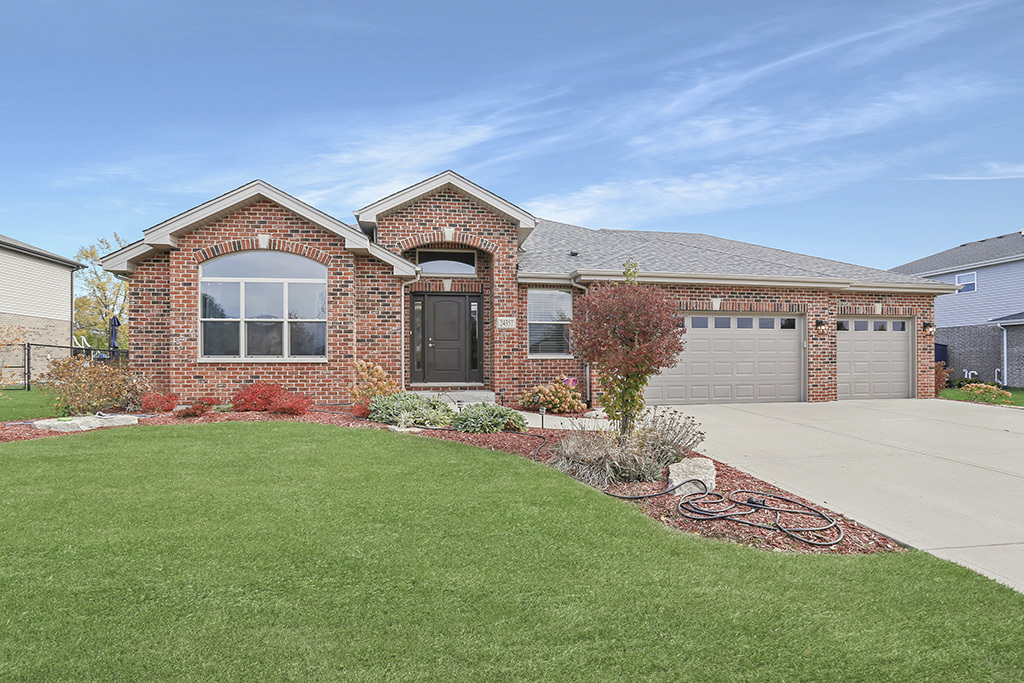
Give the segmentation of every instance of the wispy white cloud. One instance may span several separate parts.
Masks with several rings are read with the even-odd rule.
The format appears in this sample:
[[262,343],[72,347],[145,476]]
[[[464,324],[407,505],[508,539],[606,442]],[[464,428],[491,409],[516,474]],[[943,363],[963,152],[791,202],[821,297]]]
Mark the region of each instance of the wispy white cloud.
[[1024,163],[984,162],[975,169],[961,174],[941,175],[927,175],[922,179],[935,180],[968,180],[972,181],[985,180],[995,180],[1018,179],[1024,178]]
[[773,167],[768,164],[732,164],[709,171],[669,177],[653,177],[596,183],[566,194],[551,194],[538,197],[523,205],[534,214],[550,219],[593,227],[630,227],[675,216],[696,214],[741,208],[754,205],[790,202],[816,195],[842,185],[868,178],[889,163],[888,159],[860,160],[845,160],[808,161],[783,168]]

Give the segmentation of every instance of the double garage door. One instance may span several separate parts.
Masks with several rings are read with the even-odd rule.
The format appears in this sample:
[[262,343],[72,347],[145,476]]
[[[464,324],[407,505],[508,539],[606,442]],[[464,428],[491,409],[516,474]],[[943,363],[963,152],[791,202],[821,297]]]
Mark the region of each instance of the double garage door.
[[703,313],[686,316],[685,348],[679,357],[679,364],[652,377],[645,395],[648,404],[655,405],[690,403],[717,403],[799,401],[803,399],[803,319],[791,315],[755,314],[745,315]]
[[[686,315],[685,348],[677,364],[652,377],[645,395],[648,405],[663,405],[695,403],[754,403],[804,400],[805,368],[803,341],[806,335],[804,318],[782,314],[727,314],[702,313]],[[903,398],[911,395],[911,323],[906,320],[862,318],[842,318],[837,323],[838,398],[843,399],[872,398]]]

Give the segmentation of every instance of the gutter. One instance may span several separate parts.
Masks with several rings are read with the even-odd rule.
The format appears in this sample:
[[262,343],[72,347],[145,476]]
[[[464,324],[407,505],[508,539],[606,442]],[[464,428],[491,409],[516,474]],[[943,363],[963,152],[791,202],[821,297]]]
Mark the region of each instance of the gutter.
[[997,327],[1002,330],[1002,382],[1003,386],[1009,386],[1007,372],[1008,374],[1008,335],[1006,327],[1001,323],[997,323]]
[[[934,295],[952,293],[962,286],[932,281],[914,282],[872,282],[820,277],[788,277],[702,273],[640,272],[638,282],[656,284],[682,284],[763,287],[784,287],[841,291],[921,293]],[[521,284],[569,284],[581,282],[609,282],[624,281],[622,270],[599,269],[575,270],[567,276],[563,274],[535,273],[521,274],[518,279]]]
[[[588,407],[593,408],[591,375],[592,375],[590,363],[585,363],[586,385],[586,402]],[[569,277],[569,284],[574,287],[582,290],[585,292],[589,291],[588,288],[578,283],[574,277]]]

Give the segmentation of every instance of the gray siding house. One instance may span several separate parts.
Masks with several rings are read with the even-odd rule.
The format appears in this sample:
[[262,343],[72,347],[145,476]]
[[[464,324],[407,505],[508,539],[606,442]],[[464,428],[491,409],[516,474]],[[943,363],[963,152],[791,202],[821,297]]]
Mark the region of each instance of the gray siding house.
[[894,272],[927,278],[960,286],[959,292],[938,296],[935,303],[936,343],[948,345],[948,362],[953,378],[963,377],[967,373],[975,373],[979,379],[999,382],[1016,387],[1024,387],[1024,230],[964,244],[894,268]]

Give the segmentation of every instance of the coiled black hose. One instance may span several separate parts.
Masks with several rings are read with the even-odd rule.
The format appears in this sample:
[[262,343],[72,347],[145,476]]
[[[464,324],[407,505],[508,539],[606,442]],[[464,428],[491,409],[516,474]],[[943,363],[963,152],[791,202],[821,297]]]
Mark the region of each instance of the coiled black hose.
[[[706,484],[701,479],[689,479],[654,493],[629,496],[604,491],[608,495],[619,499],[635,500],[651,498],[668,494],[689,483],[699,484],[701,490],[681,496],[676,508],[680,515],[694,521],[714,520],[720,519],[759,528],[778,531],[798,541],[816,546],[825,547],[835,545],[844,539],[844,531],[837,521],[823,512],[793,499],[769,493],[742,489],[735,490],[726,495],[708,491]],[[798,515],[821,520],[824,524],[820,526],[786,526],[782,524],[782,514]],[[768,524],[742,518],[761,511],[770,511],[774,513],[774,523]],[[815,535],[820,539],[825,531],[835,528],[839,536],[833,540],[818,540],[808,536]],[[786,503],[795,507],[779,507],[769,503],[768,499]],[[748,494],[745,501],[741,499],[744,494]]]

